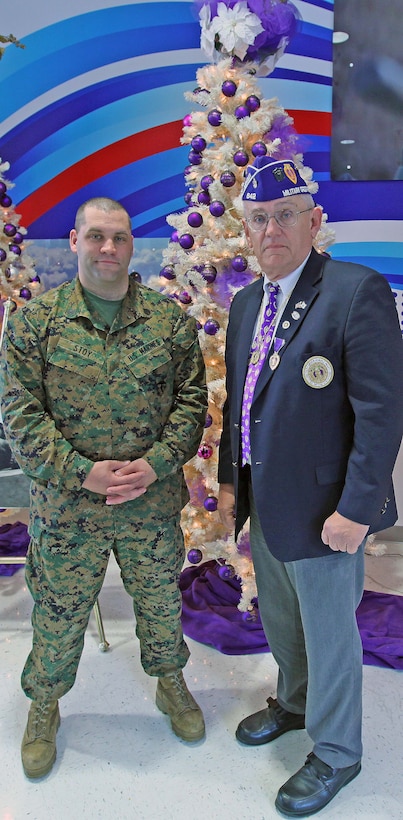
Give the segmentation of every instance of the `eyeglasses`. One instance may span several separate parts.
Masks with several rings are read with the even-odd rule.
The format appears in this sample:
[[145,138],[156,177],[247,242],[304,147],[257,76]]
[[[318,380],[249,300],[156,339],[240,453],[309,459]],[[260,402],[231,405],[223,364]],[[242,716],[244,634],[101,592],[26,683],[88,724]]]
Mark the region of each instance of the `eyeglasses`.
[[246,221],[252,231],[257,232],[265,230],[271,218],[274,218],[277,223],[280,227],[287,228],[294,227],[297,223],[299,214],[312,210],[316,206],[312,206],[306,209],[298,211],[292,208],[285,208],[275,211],[271,216],[264,211],[252,214]]

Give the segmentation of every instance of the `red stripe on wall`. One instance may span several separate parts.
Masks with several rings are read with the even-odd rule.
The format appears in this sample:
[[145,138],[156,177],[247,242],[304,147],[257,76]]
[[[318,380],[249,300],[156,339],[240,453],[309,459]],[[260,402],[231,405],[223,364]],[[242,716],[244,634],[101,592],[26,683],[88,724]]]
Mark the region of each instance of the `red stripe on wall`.
[[[21,223],[27,227],[38,219],[61,201],[95,180],[126,165],[149,156],[153,153],[158,153],[179,147],[184,125],[181,119],[133,135],[103,148],[63,171],[18,204],[18,212],[22,217]],[[310,134],[330,136],[331,132],[331,113],[300,110],[290,110],[286,112],[293,118],[296,131],[301,135]]]
[[287,110],[288,115],[294,119],[294,127],[299,135],[306,135],[331,136],[331,112],[324,112],[300,110]]
[[50,180],[18,204],[18,212],[22,218],[22,224],[27,227],[61,201],[95,180],[137,160],[143,159],[153,153],[163,152],[179,146],[183,128],[183,120],[178,120],[133,135],[103,148],[71,166]]

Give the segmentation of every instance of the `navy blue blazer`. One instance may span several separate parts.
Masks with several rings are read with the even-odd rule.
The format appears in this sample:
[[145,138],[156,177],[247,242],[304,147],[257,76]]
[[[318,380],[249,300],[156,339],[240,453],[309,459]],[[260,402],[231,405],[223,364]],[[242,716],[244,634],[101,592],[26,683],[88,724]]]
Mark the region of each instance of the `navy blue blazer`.
[[[403,345],[394,299],[387,280],[374,270],[360,265],[335,261],[313,250],[284,310],[275,336],[283,340],[278,367],[269,367],[270,353],[257,382],[251,412],[251,476],[254,498],[263,532],[270,550],[279,560],[286,561],[333,554],[322,542],[321,533],[324,520],[336,510],[347,518],[369,526],[371,534],[395,524],[397,514],[392,482],[392,472],[403,433]],[[236,499],[236,536],[245,523],[249,513],[245,470],[240,469],[240,421],[243,389],[254,327],[262,296],[262,281],[258,280],[237,293],[231,306],[226,345],[227,391],[219,456],[219,483],[234,483]]]

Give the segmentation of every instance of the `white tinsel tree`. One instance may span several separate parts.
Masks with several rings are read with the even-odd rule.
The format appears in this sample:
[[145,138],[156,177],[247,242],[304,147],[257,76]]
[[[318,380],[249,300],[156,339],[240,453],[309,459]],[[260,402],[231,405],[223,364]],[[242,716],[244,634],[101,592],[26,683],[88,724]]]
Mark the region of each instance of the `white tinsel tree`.
[[[239,609],[249,610],[256,591],[247,532],[242,533],[237,545],[222,527],[217,510],[217,473],[218,447],[221,431],[221,412],[225,397],[224,349],[229,306],[235,292],[261,275],[257,260],[250,252],[243,229],[241,191],[245,167],[258,156],[267,155],[278,159],[293,158],[313,195],[317,188],[299,150],[299,139],[291,119],[276,98],[264,100],[257,77],[269,75],[286,47],[299,17],[297,10],[288,0],[252,0],[237,2],[227,0],[223,3],[211,2],[199,3],[202,32],[201,43],[212,62],[197,71],[197,88],[184,97],[199,108],[184,118],[182,143],[190,146],[189,164],[184,173],[188,193],[184,196],[187,207],[180,213],[171,214],[167,220],[174,230],[171,241],[163,254],[164,267],[161,272],[163,291],[178,301],[189,314],[195,317],[200,328],[199,338],[206,365],[209,394],[209,407],[204,435],[198,453],[186,467],[186,475],[191,497],[182,517],[188,560],[193,563],[216,559],[221,577],[239,576],[242,590]],[[327,227],[325,214],[315,243],[317,250],[324,252],[335,238]]]
[[[0,341],[0,351],[1,349],[4,330],[9,313],[41,291],[40,280],[35,271],[33,261],[26,252],[25,238],[27,233],[26,229],[20,225],[20,216],[16,214],[10,194],[13,184],[3,175],[9,171],[10,164],[0,158],[0,323],[2,330]],[[0,35],[0,43],[7,44],[12,44],[20,48],[25,47],[11,34],[7,36]],[[0,59],[5,55],[5,48],[0,47]]]
[[13,185],[5,178],[4,173],[8,171],[10,166],[8,162],[2,162],[0,157],[0,293],[1,315],[5,312],[12,311],[41,291],[40,279],[36,274],[33,261],[30,256],[26,253],[25,246],[26,229],[20,225],[20,217],[15,211],[10,194]]

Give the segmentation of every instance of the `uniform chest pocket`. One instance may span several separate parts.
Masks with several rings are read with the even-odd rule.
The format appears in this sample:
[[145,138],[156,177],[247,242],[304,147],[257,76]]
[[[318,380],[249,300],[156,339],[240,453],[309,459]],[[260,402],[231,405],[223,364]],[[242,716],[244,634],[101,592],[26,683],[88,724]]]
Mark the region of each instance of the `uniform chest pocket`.
[[132,355],[125,360],[128,367],[137,379],[141,380],[145,378],[157,379],[166,377],[170,369],[172,358],[169,351],[162,347],[151,352],[147,355],[138,356]]
[[48,362],[48,379],[51,374],[52,368],[57,368],[54,372],[55,378],[66,379],[75,378],[75,381],[89,381],[94,382],[98,380],[102,365],[90,351],[77,345],[74,350],[72,345],[68,347],[59,344],[49,357]]

